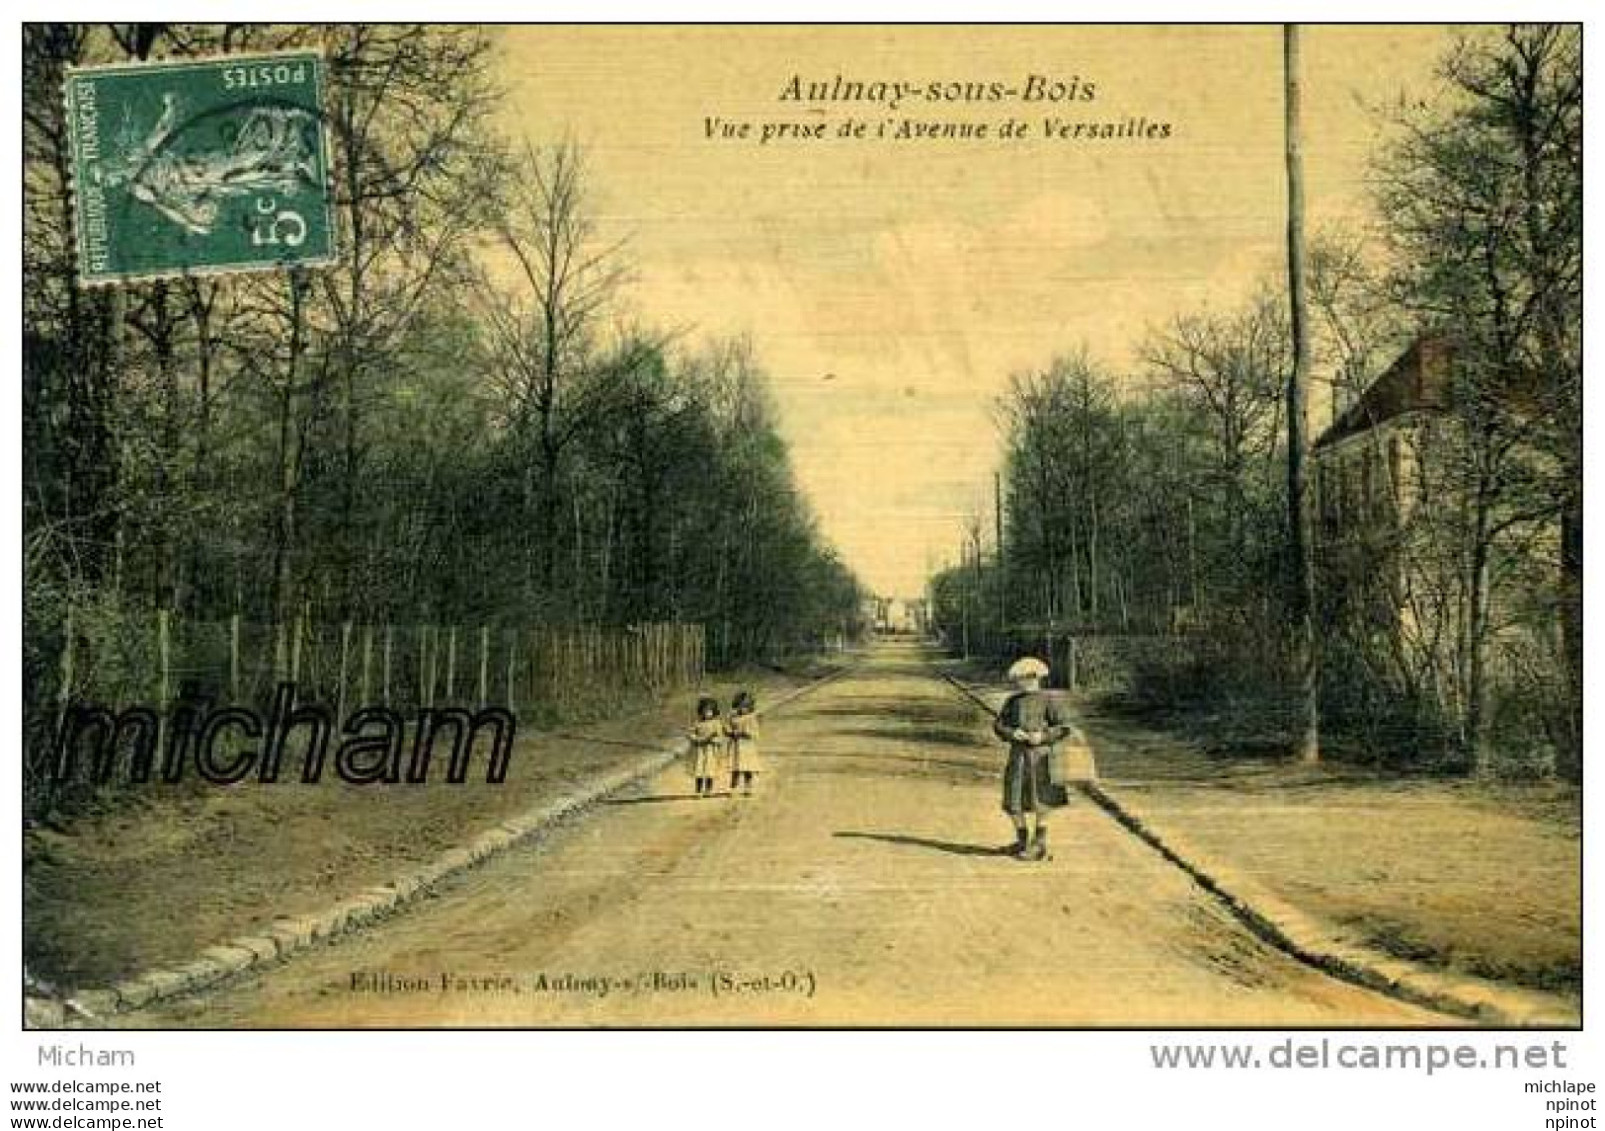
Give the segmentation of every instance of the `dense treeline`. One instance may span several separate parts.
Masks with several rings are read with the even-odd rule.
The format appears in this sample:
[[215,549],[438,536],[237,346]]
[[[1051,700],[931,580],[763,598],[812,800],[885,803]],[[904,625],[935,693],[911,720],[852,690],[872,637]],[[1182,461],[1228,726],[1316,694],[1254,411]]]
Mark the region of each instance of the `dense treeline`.
[[[693,344],[624,320],[618,298],[629,272],[624,234],[598,231],[587,207],[584,155],[573,146],[515,150],[491,129],[497,101],[491,40],[477,28],[370,25],[321,28],[31,25],[25,30],[24,496],[26,695],[31,708],[50,703],[67,608],[77,636],[90,640],[133,612],[162,609],[190,622],[244,620],[278,627],[281,663],[292,622],[499,625],[701,622],[715,664],[767,658],[854,630],[857,583],[822,540],[794,486],[759,360],[745,341]],[[329,269],[163,281],[87,292],[74,284],[62,82],[67,65],[307,45],[323,46],[341,260]]]
[[[1315,465],[1321,703],[1328,730],[1364,757],[1446,767],[1581,770],[1581,57],[1577,28],[1519,26],[1472,33],[1443,60],[1444,100],[1398,114],[1389,146],[1376,157],[1377,227],[1363,234],[1326,233],[1311,251],[1308,281],[1318,370],[1331,385],[1331,424],[1347,419],[1345,446],[1317,447]],[[999,407],[1007,451],[1001,489],[1001,553],[972,525],[962,563],[935,580],[936,615],[950,639],[973,647],[1041,646],[1048,635],[1131,639],[1126,688],[1169,706],[1202,706],[1242,729],[1288,728],[1293,723],[1284,391],[1292,363],[1286,296],[1269,286],[1241,308],[1180,315],[1135,345],[1136,370],[1119,372],[1078,350],[1014,378]],[[1410,411],[1392,416],[1364,391],[1413,345],[1447,342],[1448,372]]]

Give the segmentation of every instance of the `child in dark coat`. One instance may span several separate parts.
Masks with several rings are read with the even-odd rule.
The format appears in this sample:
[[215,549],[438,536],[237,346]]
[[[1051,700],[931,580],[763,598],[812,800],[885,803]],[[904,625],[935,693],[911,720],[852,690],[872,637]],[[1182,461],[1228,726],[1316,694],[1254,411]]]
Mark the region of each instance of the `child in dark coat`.
[[[1003,807],[1015,825],[1016,839],[1005,851],[1023,860],[1047,860],[1047,811],[1065,805],[1068,799],[1064,786],[1053,781],[1050,767],[1055,744],[1075,733],[1057,700],[1042,692],[1041,684],[1049,669],[1044,662],[1027,656],[1010,667],[1008,674],[1017,689],[999,711],[993,730],[999,739],[1010,744],[1004,778]],[[1034,832],[1029,821],[1035,820]]]

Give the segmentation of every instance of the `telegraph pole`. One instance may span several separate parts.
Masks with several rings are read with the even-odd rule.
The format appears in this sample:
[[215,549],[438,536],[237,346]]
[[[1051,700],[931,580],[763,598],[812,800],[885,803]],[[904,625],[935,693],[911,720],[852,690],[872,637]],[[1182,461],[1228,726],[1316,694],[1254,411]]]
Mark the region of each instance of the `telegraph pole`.
[[1287,421],[1290,584],[1294,674],[1297,684],[1294,725],[1294,756],[1301,762],[1319,762],[1319,647],[1314,624],[1315,588],[1306,479],[1307,444],[1306,397],[1311,357],[1307,319],[1299,50],[1299,30],[1295,24],[1284,25],[1285,139],[1288,202],[1287,253],[1294,361],[1286,392]]
[[996,566],[998,575],[998,625],[1001,633],[1007,631],[1008,620],[1009,574],[1005,554],[1003,501],[1001,485],[1001,474],[994,472],[994,505]]
[[[984,627],[984,609],[982,604],[982,535],[984,518],[977,516],[971,535],[972,558],[971,565],[971,582],[976,608],[978,631]],[[980,639],[984,646],[985,637],[983,632]]]
[[967,562],[967,542],[961,542],[961,561],[957,579],[961,596],[962,650],[964,659],[968,660],[970,656],[970,615],[971,593],[963,575]]

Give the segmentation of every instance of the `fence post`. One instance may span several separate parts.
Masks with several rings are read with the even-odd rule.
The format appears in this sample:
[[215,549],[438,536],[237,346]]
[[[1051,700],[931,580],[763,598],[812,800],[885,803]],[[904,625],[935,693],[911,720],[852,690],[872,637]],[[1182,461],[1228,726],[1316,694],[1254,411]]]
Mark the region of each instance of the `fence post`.
[[157,629],[159,666],[157,702],[157,721],[156,749],[153,755],[153,765],[161,759],[168,738],[171,667],[170,662],[170,610],[163,608],[157,611]]
[[480,647],[478,693],[478,705],[482,706],[486,704],[488,693],[488,666],[489,644],[489,630],[487,626],[482,626],[480,630]]
[[1067,651],[1066,667],[1067,671],[1067,688],[1071,690],[1076,689],[1078,682],[1077,659],[1077,644],[1075,636],[1069,636],[1066,643]]
[[449,629],[448,644],[448,657],[445,695],[445,699],[448,704],[455,701],[455,679],[457,648],[457,627],[454,623]]
[[304,609],[301,614],[296,615],[292,627],[292,643],[290,677],[290,683],[298,686],[304,623]]
[[384,627],[383,653],[382,694],[382,703],[388,707],[391,701],[391,671],[392,649],[392,626],[387,622]]
[[237,704],[241,701],[240,674],[240,615],[237,611],[230,617],[230,694],[231,702]]
[[532,628],[531,633],[530,660],[529,662],[531,702],[539,702],[541,698],[538,682],[542,665],[547,659],[543,647],[542,630]]
[[419,706],[424,707],[432,706],[433,690],[433,677],[432,658],[434,638],[433,626],[425,625],[419,629]]
[[426,668],[428,637],[428,629],[426,625],[420,626],[415,625],[414,632],[417,669],[416,684],[416,692],[417,706],[421,707],[426,706]]
[[507,709],[511,712],[516,712],[515,699],[516,648],[519,632],[515,627],[509,630],[509,638],[507,658],[506,687]]
[[346,697],[348,654],[352,624],[348,621],[342,622],[337,703],[337,724],[342,726],[346,715]]
[[370,665],[373,635],[373,628],[372,624],[366,624],[364,628],[360,677],[360,694],[362,705],[366,706],[370,701]]
[[73,606],[69,603],[66,610],[58,692],[58,712],[57,723],[58,733],[64,725],[65,714],[71,698],[71,690],[74,673],[73,668],[74,638],[75,631]]
[[159,711],[164,715],[168,707],[171,691],[170,636],[170,610],[163,608],[157,611],[157,627],[159,662],[159,678],[157,699]]

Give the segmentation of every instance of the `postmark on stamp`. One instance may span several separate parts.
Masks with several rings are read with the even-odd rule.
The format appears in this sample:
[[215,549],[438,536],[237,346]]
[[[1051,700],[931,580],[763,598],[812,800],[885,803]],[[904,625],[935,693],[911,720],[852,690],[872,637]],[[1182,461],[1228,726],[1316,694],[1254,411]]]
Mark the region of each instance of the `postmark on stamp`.
[[67,119],[72,141],[76,251],[79,281],[86,286],[190,274],[212,274],[324,264],[336,257],[323,100],[323,56],[314,49],[290,52],[78,68],[69,71],[66,82]]

